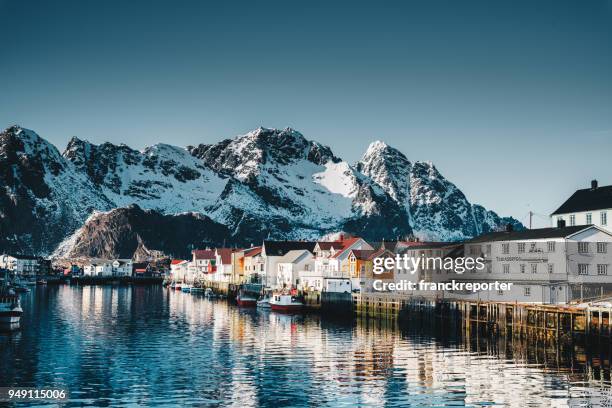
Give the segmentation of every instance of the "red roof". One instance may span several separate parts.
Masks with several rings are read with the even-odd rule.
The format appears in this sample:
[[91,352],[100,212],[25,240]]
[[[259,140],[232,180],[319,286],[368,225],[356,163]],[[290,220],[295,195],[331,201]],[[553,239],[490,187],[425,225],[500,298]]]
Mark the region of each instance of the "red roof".
[[[338,257],[343,253],[351,246],[361,239],[362,238],[356,237],[352,238],[350,238],[343,241],[339,242],[342,246],[337,251],[333,258],[337,258]],[[335,245],[333,249],[336,249]]]
[[246,249],[244,252],[244,256],[256,256],[262,253],[262,247],[254,247],[252,248]]
[[171,261],[171,265],[176,265],[181,263],[186,261],[183,261],[185,260],[175,259]]
[[146,269],[139,268],[134,270],[138,273],[145,273],[146,271]]
[[221,263],[224,264],[231,264],[232,254],[232,249],[230,248],[219,248],[216,250],[221,259]]
[[206,260],[210,260],[215,259],[215,252],[214,250],[210,250],[206,249],[208,250],[196,250],[192,251],[192,253],[195,257],[195,259]]

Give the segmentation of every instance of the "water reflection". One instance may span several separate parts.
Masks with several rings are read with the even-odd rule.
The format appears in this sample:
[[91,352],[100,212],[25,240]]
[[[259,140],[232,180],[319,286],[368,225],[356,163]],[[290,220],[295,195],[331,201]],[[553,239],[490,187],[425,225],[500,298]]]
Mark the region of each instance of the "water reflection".
[[71,405],[174,405],[178,404],[260,406],[348,406],[357,404],[376,406],[439,406],[443,405],[568,406],[590,398],[592,403],[603,403],[610,398],[610,344],[583,348],[577,345],[550,344],[507,338],[493,340],[462,334],[459,328],[413,322],[407,327],[371,320],[346,323],[324,320],[316,315],[284,315],[266,311],[246,310],[218,301],[152,286],[81,287],[49,286],[23,296],[22,332],[0,335],[0,385],[66,387],[71,393]]

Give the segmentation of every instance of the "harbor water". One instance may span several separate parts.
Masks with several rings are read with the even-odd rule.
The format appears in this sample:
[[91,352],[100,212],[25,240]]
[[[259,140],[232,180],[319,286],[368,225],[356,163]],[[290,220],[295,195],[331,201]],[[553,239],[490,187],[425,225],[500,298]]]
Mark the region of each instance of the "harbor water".
[[404,326],[377,320],[327,320],[316,314],[302,315],[279,314],[268,310],[242,309],[223,300],[213,300],[156,286],[89,286],[47,285],[21,295],[23,314],[20,331],[0,334],[0,386],[59,388],[69,391],[67,406],[271,406],[275,407],[324,406],[423,406],[593,406],[611,404],[609,345],[546,344],[502,338],[492,339],[470,336],[441,324],[429,325],[414,322]]

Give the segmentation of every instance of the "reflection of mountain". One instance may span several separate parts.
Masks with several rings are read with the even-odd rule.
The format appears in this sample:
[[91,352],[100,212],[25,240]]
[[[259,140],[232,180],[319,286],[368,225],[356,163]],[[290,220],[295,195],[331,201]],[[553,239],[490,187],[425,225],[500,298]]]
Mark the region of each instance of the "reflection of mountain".
[[[328,147],[306,139],[296,130],[258,129],[242,136],[210,145],[182,148],[161,144],[137,151],[125,145],[103,144],[99,146],[73,137],[63,154],[32,131],[14,126],[0,133],[0,181],[5,187],[0,192],[0,250],[44,254],[52,253],[60,242],[73,234],[96,211],[107,212],[116,208],[136,205],[146,211],[141,216],[155,218],[146,224],[160,223],[160,215],[192,214],[193,225],[206,230],[198,239],[218,241],[245,245],[265,238],[292,239],[317,238],[326,233],[342,230],[374,239],[412,234],[431,239],[460,239],[498,228],[505,223],[517,223],[469,202],[458,188],[443,177],[431,163],[409,161],[403,154],[381,142],[372,143],[361,160],[353,166],[336,157]],[[80,241],[74,236],[63,248],[63,252],[77,255],[112,254],[127,254],[134,249],[134,240],[100,240],[101,249],[81,244],[92,237],[83,234]],[[145,243],[146,250],[167,250],[169,245],[149,235]],[[170,236],[178,236],[181,231],[175,224],[185,225],[186,221],[164,223]],[[88,224],[83,231],[88,234],[96,229]],[[192,242],[186,237],[181,244],[189,246]],[[181,252],[187,251],[188,247],[171,250]],[[146,239],[139,231],[134,234]]]

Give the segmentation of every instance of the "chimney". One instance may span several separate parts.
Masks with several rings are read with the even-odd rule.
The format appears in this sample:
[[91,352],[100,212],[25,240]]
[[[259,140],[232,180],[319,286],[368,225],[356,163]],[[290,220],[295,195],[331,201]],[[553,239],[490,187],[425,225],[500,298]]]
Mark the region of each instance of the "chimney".
[[508,232],[513,232],[514,230],[514,228],[512,224],[506,224],[506,226],[505,231]]
[[591,189],[594,190],[598,188],[598,184],[597,180],[593,179],[595,180],[591,180]]
[[564,228],[566,225],[566,221],[563,219],[558,219],[557,222],[557,228]]

